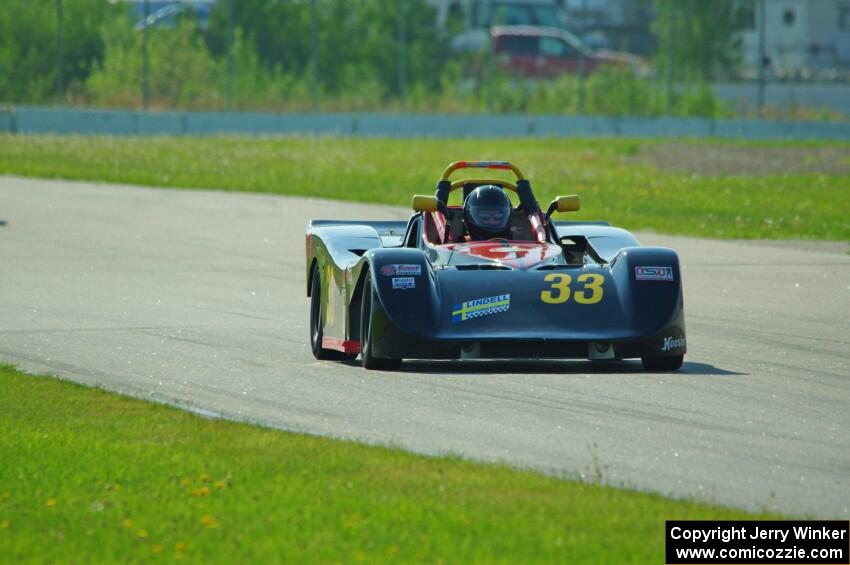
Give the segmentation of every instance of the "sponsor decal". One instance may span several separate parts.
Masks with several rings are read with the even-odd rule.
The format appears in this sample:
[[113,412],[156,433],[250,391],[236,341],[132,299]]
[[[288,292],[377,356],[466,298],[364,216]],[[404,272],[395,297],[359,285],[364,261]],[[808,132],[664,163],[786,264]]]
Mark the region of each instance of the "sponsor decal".
[[513,268],[525,269],[561,256],[563,252],[559,245],[516,242],[505,243],[501,242],[484,241],[486,242],[470,242],[455,244],[452,248],[454,252],[467,256],[492,260]]
[[452,309],[452,322],[457,323],[474,318],[505,312],[509,310],[510,306],[510,294],[503,294],[490,297],[475,299],[454,305]]
[[685,337],[681,337],[675,338],[671,336],[667,337],[664,337],[662,346],[661,351],[665,352],[685,347],[686,341]]
[[421,276],[421,265],[417,264],[389,264],[391,265],[386,265],[381,268],[381,273],[386,276]]
[[662,267],[638,266],[635,269],[635,275],[637,280],[651,280],[672,281],[674,280],[672,267]]
[[399,290],[410,289],[415,288],[416,279],[412,277],[392,277],[392,290]]

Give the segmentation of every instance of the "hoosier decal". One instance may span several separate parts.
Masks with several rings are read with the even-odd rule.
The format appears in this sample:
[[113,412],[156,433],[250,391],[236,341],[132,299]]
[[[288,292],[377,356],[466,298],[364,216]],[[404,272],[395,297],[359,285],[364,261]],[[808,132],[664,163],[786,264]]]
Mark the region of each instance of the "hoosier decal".
[[686,341],[684,337],[680,337],[676,338],[670,336],[665,338],[664,336],[661,351],[665,352],[685,347]]
[[490,297],[471,300],[454,305],[452,311],[452,323],[458,323],[473,318],[485,316],[504,312],[508,311],[510,307],[510,294],[505,294]]
[[661,267],[637,266],[635,269],[635,275],[637,280],[651,280],[674,281],[672,267]]

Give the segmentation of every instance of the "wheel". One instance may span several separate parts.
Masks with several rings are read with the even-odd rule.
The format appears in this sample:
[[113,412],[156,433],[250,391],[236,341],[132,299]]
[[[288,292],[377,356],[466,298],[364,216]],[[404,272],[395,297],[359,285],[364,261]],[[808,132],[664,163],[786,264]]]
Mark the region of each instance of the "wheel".
[[371,319],[373,294],[370,275],[367,272],[362,291],[361,312],[361,319],[360,337],[362,366],[367,369],[372,370],[396,370],[401,366],[402,360],[395,358],[377,358],[372,355],[372,336]]
[[320,276],[318,266],[313,272],[311,286],[310,323],[310,343],[312,352],[315,358],[321,360],[349,360],[354,359],[355,355],[346,354],[342,352],[322,347],[323,329],[323,322],[321,314],[322,298],[322,292]]
[[642,363],[645,369],[653,371],[674,371],[680,369],[683,363],[683,359],[684,355],[677,355],[679,356],[661,357],[642,357]]

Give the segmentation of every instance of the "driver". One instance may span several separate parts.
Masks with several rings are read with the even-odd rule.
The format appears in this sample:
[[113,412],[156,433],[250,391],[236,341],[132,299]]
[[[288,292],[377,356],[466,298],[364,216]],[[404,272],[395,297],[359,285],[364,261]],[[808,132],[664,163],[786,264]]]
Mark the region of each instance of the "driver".
[[466,197],[463,207],[464,221],[468,233],[471,240],[486,240],[496,238],[508,238],[510,230],[510,219],[512,207],[510,200],[501,188],[494,185],[484,185],[476,188]]

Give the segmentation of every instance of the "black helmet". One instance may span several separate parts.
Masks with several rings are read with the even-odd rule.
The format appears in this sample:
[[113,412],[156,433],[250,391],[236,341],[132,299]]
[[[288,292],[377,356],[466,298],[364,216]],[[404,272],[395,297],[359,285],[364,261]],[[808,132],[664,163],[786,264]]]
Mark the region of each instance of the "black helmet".
[[464,202],[464,221],[471,240],[483,240],[495,238],[508,238],[510,228],[510,217],[512,208],[511,201],[501,188],[494,185],[484,185],[478,187],[467,196]]

